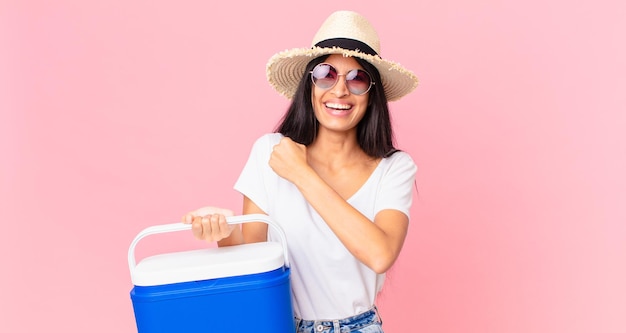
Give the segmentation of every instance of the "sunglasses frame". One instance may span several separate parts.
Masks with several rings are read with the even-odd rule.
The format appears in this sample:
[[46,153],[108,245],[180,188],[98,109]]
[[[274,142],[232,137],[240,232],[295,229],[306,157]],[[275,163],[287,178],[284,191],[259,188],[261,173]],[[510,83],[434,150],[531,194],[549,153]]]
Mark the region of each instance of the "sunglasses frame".
[[[328,63],[319,63],[309,72],[313,85],[323,90],[329,90],[336,86],[337,82],[339,81],[339,77],[342,76],[346,77],[348,74],[354,70],[361,71],[365,73],[368,76],[370,83],[367,89],[363,92],[359,94],[353,92],[350,88],[347,78],[344,78],[346,86],[348,90],[352,94],[360,96],[367,94],[375,83],[371,75],[366,71],[362,69],[355,68],[350,70],[345,74],[339,74],[336,68],[332,65]],[[313,76],[313,73],[317,67],[322,65],[326,65],[333,69],[337,74],[337,78],[333,84],[329,88],[324,88],[317,85]]]

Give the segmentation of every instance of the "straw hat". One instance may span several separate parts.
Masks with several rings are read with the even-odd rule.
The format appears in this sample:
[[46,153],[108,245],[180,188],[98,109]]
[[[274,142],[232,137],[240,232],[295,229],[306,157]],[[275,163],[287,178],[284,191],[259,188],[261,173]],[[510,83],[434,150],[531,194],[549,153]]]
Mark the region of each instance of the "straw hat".
[[292,98],[305,71],[305,68],[309,61],[320,56],[332,54],[341,54],[345,56],[356,57],[366,60],[377,68],[382,78],[382,84],[388,101],[398,100],[416,88],[418,81],[414,74],[397,63],[381,58],[380,53],[380,43],[378,35],[371,24],[360,14],[350,11],[338,11],[331,14],[322,25],[314,37],[310,48],[298,48],[280,52],[272,56],[269,60],[266,67],[267,78],[272,87],[278,92],[288,98]]

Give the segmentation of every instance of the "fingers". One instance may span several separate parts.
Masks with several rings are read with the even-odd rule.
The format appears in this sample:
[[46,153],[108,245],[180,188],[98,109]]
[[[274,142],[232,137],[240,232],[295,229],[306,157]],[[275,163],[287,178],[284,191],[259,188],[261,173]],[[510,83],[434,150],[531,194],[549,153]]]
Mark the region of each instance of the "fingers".
[[[233,227],[227,224],[226,217],[222,214],[211,214],[213,215],[198,216],[194,216],[191,218],[192,232],[195,238],[200,240],[204,240],[208,242],[213,242],[221,240],[228,237],[232,231]],[[188,215],[184,216],[186,222],[189,218]]]
[[186,213],[188,214],[183,215],[181,219],[181,222],[185,224],[191,224],[193,222],[194,214],[192,213]]
[[226,220],[226,216],[234,216],[234,212],[228,209],[211,206],[207,206],[188,213],[181,217],[181,222],[183,223],[192,225],[192,232],[195,238],[201,240],[205,240],[208,242],[214,242],[229,237],[234,228],[234,226],[229,225]]
[[203,233],[202,216],[193,216],[192,219],[192,234],[193,234],[195,238],[200,240],[203,239]]
[[274,146],[268,163],[272,170],[281,177],[293,183],[295,183],[304,177],[306,177],[310,167],[307,160],[307,150],[306,146],[296,142],[287,137],[283,137],[279,143]]
[[219,214],[217,219],[218,220],[214,222],[217,224],[217,229],[212,229],[214,230],[218,230],[219,232],[217,236],[221,239],[228,237],[232,231],[233,227],[227,223],[225,215]]

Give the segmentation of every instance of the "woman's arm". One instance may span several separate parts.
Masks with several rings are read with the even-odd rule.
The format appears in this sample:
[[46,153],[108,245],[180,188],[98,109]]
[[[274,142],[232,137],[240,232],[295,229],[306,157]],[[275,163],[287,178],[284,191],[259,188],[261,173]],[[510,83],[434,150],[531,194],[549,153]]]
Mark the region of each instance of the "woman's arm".
[[[267,241],[268,224],[261,222],[250,222],[242,224],[243,238],[244,242],[247,243],[263,242]],[[244,196],[243,205],[243,214],[267,214],[262,210],[253,202],[246,196]]]
[[409,221],[405,214],[397,210],[390,209],[381,211],[375,216],[374,223],[348,203],[311,169],[307,176],[301,177],[294,183],[347,249],[358,259],[377,273],[384,273],[392,266],[399,254],[407,233]]
[[270,165],[277,174],[293,183],[300,191],[308,202],[318,213],[348,250],[360,261],[378,273],[382,273],[388,270],[398,257],[408,230],[408,216],[397,210],[389,209],[380,211],[372,221],[362,214],[352,206],[318,175],[309,165],[306,160],[306,147],[285,138],[275,147],[270,160]]

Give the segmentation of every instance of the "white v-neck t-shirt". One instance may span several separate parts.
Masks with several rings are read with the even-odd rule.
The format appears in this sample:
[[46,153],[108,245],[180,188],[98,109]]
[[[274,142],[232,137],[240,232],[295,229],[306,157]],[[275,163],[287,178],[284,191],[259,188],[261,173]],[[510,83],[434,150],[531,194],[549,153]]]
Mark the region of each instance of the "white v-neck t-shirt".
[[[284,137],[277,132],[260,137],[254,144],[248,160],[236,183],[234,188],[252,201],[283,229],[286,235],[291,267],[292,297],[295,315],[300,318],[308,320],[335,319],[350,317],[370,309],[383,285],[385,274],[378,274],[359,261],[349,252],[316,211],[306,200],[294,184],[277,175],[268,164],[272,149]],[[372,221],[380,210],[393,209],[402,212],[408,216],[412,201],[414,181],[417,168],[410,156],[406,153],[399,151],[381,161],[361,188],[346,201]],[[277,242],[279,238],[270,227],[268,239]]]

